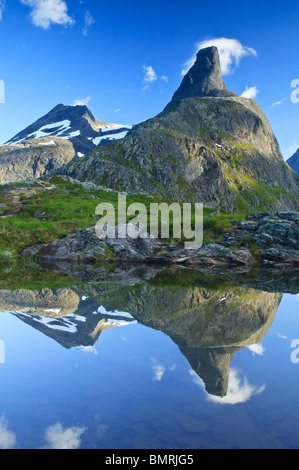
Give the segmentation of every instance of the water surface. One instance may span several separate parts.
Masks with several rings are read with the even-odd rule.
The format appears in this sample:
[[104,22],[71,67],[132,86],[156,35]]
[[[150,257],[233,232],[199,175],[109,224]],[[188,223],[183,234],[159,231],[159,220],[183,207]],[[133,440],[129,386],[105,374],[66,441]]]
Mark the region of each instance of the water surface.
[[242,285],[211,277],[199,278],[193,272],[190,282],[182,282],[182,272],[168,275],[159,272],[140,276],[136,273],[127,277],[118,272],[122,281],[112,282],[108,273],[102,280],[86,279],[86,272],[78,284],[60,288],[44,287],[40,289],[0,289],[0,448],[33,449],[46,448],[131,449],[299,448],[299,348],[299,298],[294,287],[288,292],[278,292],[276,287],[265,290],[266,282],[258,289],[254,279]]

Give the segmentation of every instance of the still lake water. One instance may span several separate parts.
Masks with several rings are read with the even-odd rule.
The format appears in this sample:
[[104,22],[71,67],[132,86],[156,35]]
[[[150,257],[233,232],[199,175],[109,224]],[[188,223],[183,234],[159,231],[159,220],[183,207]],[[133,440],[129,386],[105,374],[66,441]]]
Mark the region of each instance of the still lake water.
[[225,284],[181,287],[173,284],[173,276],[170,283],[143,281],[118,284],[81,282],[78,286],[56,289],[0,291],[0,448],[31,449],[49,448],[90,449],[164,449],[299,448],[299,348],[299,296],[295,293],[279,293]]

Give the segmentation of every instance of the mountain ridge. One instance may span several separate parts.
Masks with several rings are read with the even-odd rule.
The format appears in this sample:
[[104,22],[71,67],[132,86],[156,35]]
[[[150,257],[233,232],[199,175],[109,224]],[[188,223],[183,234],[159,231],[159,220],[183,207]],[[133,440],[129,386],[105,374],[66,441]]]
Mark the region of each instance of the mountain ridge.
[[97,120],[87,106],[78,105],[74,106],[65,105],[60,103],[46,114],[8,140],[4,145],[0,145],[0,185],[13,182],[19,182],[31,178],[40,178],[51,172],[55,172],[61,167],[75,159],[79,159],[96,147],[105,145],[115,139],[122,138],[133,126],[118,124],[112,124]]
[[62,169],[61,173],[78,180],[88,180],[114,190],[124,191],[130,194],[143,193],[181,202],[202,202],[207,206],[233,212],[241,211],[246,212],[269,210],[298,210],[299,190],[299,177],[293,173],[283,159],[278,143],[267,118],[262,110],[254,100],[238,96],[228,91],[222,79],[218,48],[212,47],[199,51],[195,64],[185,76],[169,104],[156,116],[135,126],[122,140],[110,144],[103,149],[96,149],[79,163],[72,162]]

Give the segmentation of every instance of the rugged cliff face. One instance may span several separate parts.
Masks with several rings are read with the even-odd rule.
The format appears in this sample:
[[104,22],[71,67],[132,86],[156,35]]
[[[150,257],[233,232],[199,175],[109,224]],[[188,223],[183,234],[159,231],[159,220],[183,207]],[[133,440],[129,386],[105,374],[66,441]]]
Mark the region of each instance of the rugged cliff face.
[[121,138],[127,133],[131,126],[111,124],[97,120],[86,106],[70,106],[59,104],[48,113],[10,139],[5,145],[0,145],[0,185],[22,181],[31,178],[40,178],[50,173],[54,173],[75,158],[79,160],[97,146],[105,145],[113,140]]
[[60,137],[51,137],[51,139],[47,138],[42,138],[23,141],[14,145],[4,145],[0,146],[0,185],[18,182],[31,178],[39,178],[49,173],[57,171],[60,167],[72,161],[76,154],[73,144],[69,141]]
[[181,85],[164,111],[157,116],[134,127],[124,139],[99,149],[95,149],[92,154],[78,162],[72,162],[63,169],[63,173],[78,179],[92,181],[110,188],[131,193],[138,193],[142,192],[178,201],[199,201],[210,207],[221,208],[228,211],[244,211],[272,209],[284,210],[289,209],[298,210],[299,186],[299,178],[284,162],[279,146],[267,118],[255,101],[239,97],[227,90],[222,78],[218,50],[213,47],[199,51],[194,65],[184,78]]

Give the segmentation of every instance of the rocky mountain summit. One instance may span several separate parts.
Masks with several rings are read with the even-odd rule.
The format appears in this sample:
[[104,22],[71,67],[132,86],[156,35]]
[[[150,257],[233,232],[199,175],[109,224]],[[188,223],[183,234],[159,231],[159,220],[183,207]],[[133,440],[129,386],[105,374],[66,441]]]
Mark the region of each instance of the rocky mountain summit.
[[287,160],[287,164],[299,175],[299,148],[298,148],[294,155]]
[[28,178],[39,178],[50,172],[54,173],[61,167],[75,159],[79,160],[86,154],[96,147],[105,145],[110,142],[124,137],[131,127],[126,125],[110,124],[97,120],[86,106],[70,106],[59,104],[48,113],[10,139],[6,144],[0,146],[0,184],[21,181]]
[[171,103],[184,98],[197,97],[235,97],[238,96],[228,90],[225,83],[222,78],[222,73],[219,58],[218,49],[213,46],[206,49],[200,50],[197,54],[195,63],[184,77],[180,86],[173,96]]
[[279,146],[268,121],[262,110],[255,101],[235,95],[227,90],[222,78],[218,50],[214,47],[201,50],[198,54],[194,65],[186,75],[171,101],[161,113],[155,117],[137,125],[121,140],[95,150],[79,162],[74,161],[63,168],[62,173],[78,180],[90,181],[112,189],[129,193],[144,193],[167,199],[186,202],[199,201],[210,207],[220,208],[227,211],[298,210],[299,186],[299,177],[293,173],[283,159]]

